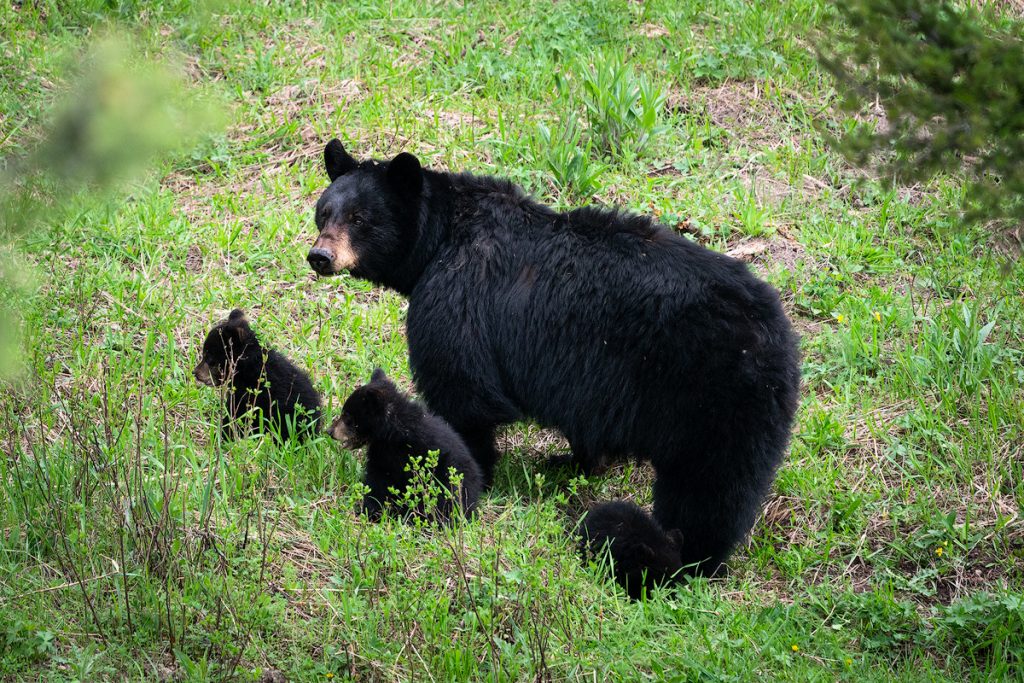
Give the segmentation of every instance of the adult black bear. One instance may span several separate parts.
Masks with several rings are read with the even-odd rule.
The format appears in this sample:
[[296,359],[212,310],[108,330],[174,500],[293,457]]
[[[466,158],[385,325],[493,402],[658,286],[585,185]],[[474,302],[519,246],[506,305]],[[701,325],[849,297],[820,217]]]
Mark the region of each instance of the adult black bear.
[[585,473],[594,471],[606,458],[648,458],[656,471],[653,512],[662,543],[648,554],[608,530],[635,528],[634,517],[618,507],[599,509],[600,537],[608,537],[616,565],[644,564],[651,580],[663,580],[657,560],[674,541],[665,532],[680,531],[679,565],[688,573],[713,574],[750,530],[785,450],[798,398],[799,374],[797,342],[774,289],[751,274],[743,263],[702,247],[644,217],[591,206],[561,214],[536,202],[507,180],[424,170],[414,156],[405,152],[386,162],[355,160],[333,139],[323,153],[331,183],[317,202],[315,219],[319,234],[307,260],[317,273],[330,276],[347,269],[351,274],[394,289],[409,297],[407,332],[411,367],[418,390],[429,407],[461,434],[489,478],[496,460],[495,427],[526,418],[559,429],[570,442],[573,457]]
[[262,424],[277,438],[285,441],[293,433],[305,438],[318,429],[320,418],[320,396],[313,387],[308,376],[275,350],[263,347],[252,330],[243,311],[234,309],[228,318],[215,325],[208,334],[203,345],[201,358],[193,373],[197,381],[208,386],[220,386],[228,382],[231,388],[226,400],[226,413],[222,422],[222,433],[227,437],[248,431]]
[[[404,396],[382,370],[376,369],[369,383],[356,389],[345,402],[340,416],[334,421],[329,430],[330,435],[350,448],[368,445],[364,482],[370,490],[364,497],[363,511],[374,520],[379,519],[384,506],[393,506],[398,512],[410,512],[402,504],[401,496],[412,480],[413,475],[409,468],[413,458],[426,458],[431,450],[438,452],[433,478],[445,492],[451,492],[450,468],[462,476],[459,503],[462,514],[468,516],[475,508],[483,487],[482,472],[463,441],[442,419],[424,410],[422,406]],[[437,500],[436,517],[444,522],[451,518],[452,496]],[[391,493],[392,488],[400,494]]]

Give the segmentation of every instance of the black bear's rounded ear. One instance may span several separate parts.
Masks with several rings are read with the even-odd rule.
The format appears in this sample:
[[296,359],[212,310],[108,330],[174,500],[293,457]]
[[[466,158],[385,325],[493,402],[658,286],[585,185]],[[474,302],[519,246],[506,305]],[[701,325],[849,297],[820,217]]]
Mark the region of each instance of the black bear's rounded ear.
[[243,310],[236,308],[229,313],[228,322],[233,324],[233,328],[239,340],[243,341],[247,341],[251,334],[251,329],[249,325],[249,321]]
[[326,171],[332,183],[337,178],[353,170],[358,167],[358,163],[344,148],[341,142],[336,137],[328,142],[324,150],[324,158]]
[[371,382],[386,381],[387,379],[386,373],[380,368],[378,366],[373,372],[370,379]]
[[401,193],[412,195],[418,194],[422,188],[423,178],[422,168],[418,159],[410,153],[402,152],[389,162],[387,170],[387,177],[392,186]]

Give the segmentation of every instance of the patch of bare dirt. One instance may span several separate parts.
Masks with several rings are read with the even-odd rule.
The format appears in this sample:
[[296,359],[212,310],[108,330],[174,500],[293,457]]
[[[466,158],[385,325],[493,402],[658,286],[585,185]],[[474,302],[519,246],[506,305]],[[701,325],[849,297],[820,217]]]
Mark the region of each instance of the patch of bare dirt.
[[728,81],[713,87],[696,87],[690,92],[673,91],[669,94],[668,107],[673,110],[692,115],[706,115],[711,123],[751,142],[772,147],[794,143],[798,137],[786,131],[783,125],[784,113],[777,101],[780,97],[795,99],[799,97],[794,93],[773,88],[771,99],[767,96],[759,81]]
[[477,116],[475,113],[468,114],[463,112],[444,110],[438,110],[428,108],[423,111],[428,118],[436,120],[439,125],[449,128],[484,128],[489,120]]
[[729,256],[752,264],[768,271],[787,270],[794,271],[800,263],[804,263],[809,258],[802,244],[781,233],[770,237],[746,237],[732,243],[724,253]]
[[971,0],[970,4],[972,4],[982,9],[989,8],[994,6],[1002,13],[1018,17],[1024,17],[1024,0]]
[[648,38],[656,38],[668,36],[670,33],[665,27],[655,23],[648,22],[639,27],[638,32],[642,35]]
[[268,97],[266,101],[267,106],[278,116],[297,113],[310,107],[314,107],[327,114],[333,113],[336,109],[342,108],[354,101],[362,99],[366,94],[365,84],[356,79],[345,79],[335,82],[325,82],[315,79],[308,79],[298,83],[284,86]]
[[497,437],[496,444],[500,452],[507,453],[512,451],[521,452],[526,452],[539,457],[546,457],[553,452],[570,450],[568,443],[558,430],[532,427],[524,430],[514,429],[506,430]]
[[197,245],[194,244],[190,246],[186,255],[185,264],[186,271],[190,273],[198,273],[202,268],[204,261],[201,250]]

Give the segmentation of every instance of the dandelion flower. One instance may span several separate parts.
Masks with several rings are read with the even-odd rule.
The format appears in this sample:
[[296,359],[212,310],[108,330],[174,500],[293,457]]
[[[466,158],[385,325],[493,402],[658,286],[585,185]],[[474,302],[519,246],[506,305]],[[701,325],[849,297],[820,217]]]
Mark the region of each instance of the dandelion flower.
[[799,651],[799,647],[797,644],[793,644],[791,647],[791,648],[793,652],[797,652]]
[[325,675],[325,677],[329,680],[334,678],[334,674],[331,672],[327,672]]
[[943,555],[944,549],[942,546],[940,546],[936,548],[935,552],[938,557],[940,557]]
[[837,322],[841,324],[845,322],[846,318],[843,314],[838,314],[837,317]]
[[876,311],[876,312],[873,313],[874,318],[876,322],[880,322],[881,321],[881,317],[880,313]]

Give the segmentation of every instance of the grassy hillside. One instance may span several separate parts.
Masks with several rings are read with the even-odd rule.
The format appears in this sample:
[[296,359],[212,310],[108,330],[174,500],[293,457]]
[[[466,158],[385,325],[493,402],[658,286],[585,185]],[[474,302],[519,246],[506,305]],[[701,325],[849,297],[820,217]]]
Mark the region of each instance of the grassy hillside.
[[[24,370],[0,388],[0,678],[18,680],[889,680],[1010,680],[1024,672],[1024,270],[1000,234],[959,225],[957,178],[888,192],[831,153],[825,137],[855,123],[832,112],[834,94],[810,54],[813,31],[827,18],[825,0],[760,3],[732,0],[437,2],[313,2],[237,3],[201,12],[185,3],[6,3],[0,10],[0,154],[10,160],[33,146],[83,47],[110,26],[132,33],[145,55],[182,64],[188,83],[226,104],[228,127],[131,182],[113,203],[70,190],[5,252],[29,268],[29,286],[3,292],[23,310]],[[318,281],[303,260],[314,233],[312,206],[326,184],[320,151],[334,135],[358,156],[389,156],[408,149],[431,166],[507,176],[559,208],[599,201],[649,213],[708,246],[743,258],[778,288],[802,338],[804,390],[791,450],[749,542],[735,554],[729,575],[628,602],[603,567],[583,565],[568,534],[589,502],[620,497],[649,503],[651,470],[631,463],[590,481],[544,467],[541,460],[564,446],[558,435],[524,423],[501,435],[504,460],[477,519],[447,531],[358,518],[360,459],[323,437],[305,446],[219,439],[220,397],[190,376],[204,332],[234,306],[245,307],[260,335],[310,372],[333,411],[379,365],[409,388],[402,297],[347,277]],[[880,123],[869,105],[860,120]]]

